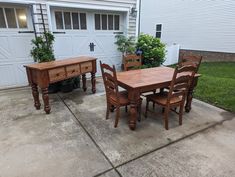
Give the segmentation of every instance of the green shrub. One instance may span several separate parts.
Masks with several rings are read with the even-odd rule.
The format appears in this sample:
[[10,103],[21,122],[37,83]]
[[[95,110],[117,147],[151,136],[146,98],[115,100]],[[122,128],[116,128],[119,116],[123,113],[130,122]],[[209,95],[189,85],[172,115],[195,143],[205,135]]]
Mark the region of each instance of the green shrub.
[[52,47],[54,40],[54,35],[49,32],[46,32],[41,35],[42,36],[36,37],[36,38],[32,40],[33,47],[31,51],[31,55],[33,58],[35,62],[39,62],[39,63],[43,62],[54,61],[55,59],[53,52],[53,45]]
[[136,46],[137,48],[142,50],[143,53],[142,54],[143,59],[142,61],[144,66],[143,66],[144,68],[155,67],[159,66],[166,60],[164,60],[166,53],[166,46],[159,39],[147,34],[141,34],[138,39]]

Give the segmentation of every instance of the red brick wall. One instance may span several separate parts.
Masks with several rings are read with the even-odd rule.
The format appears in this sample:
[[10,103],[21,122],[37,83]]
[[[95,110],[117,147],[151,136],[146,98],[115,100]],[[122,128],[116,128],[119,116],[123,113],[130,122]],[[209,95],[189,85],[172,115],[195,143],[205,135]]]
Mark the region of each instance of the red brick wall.
[[208,62],[225,61],[231,61],[235,62],[235,53],[230,53],[218,52],[204,51],[190,50],[180,49],[179,58],[181,58],[181,56],[185,54],[186,55],[199,55],[203,57],[202,62]]

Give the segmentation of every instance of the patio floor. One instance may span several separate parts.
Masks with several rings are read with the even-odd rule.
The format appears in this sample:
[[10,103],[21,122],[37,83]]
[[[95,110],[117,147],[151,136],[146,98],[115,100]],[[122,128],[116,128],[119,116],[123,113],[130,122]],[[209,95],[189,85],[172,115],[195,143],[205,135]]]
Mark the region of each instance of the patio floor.
[[[45,177],[89,177],[93,176],[112,177],[116,177],[120,176],[127,177],[152,177],[156,176],[165,177],[182,177],[186,176],[195,177],[211,176],[216,177],[228,177],[235,176],[235,115],[231,113],[197,100],[193,100],[192,112],[183,114],[183,126],[178,126],[178,122],[177,117],[174,113],[170,114],[169,126],[170,130],[166,131],[163,126],[162,119],[161,110],[157,108],[149,113],[149,117],[146,120],[142,115],[142,121],[137,123],[137,127],[136,131],[130,131],[127,123],[128,119],[128,115],[123,108],[121,112],[121,118],[117,128],[113,127],[115,113],[110,113],[110,120],[105,120],[106,104],[102,82],[98,78],[97,90],[97,94],[91,94],[89,85],[86,93],[79,89],[67,94],[50,94],[51,114],[46,115],[43,110],[35,110],[33,104],[30,88],[24,88],[4,90],[0,91],[0,177],[30,177],[34,176]],[[145,110],[145,102],[142,103],[143,111]]]

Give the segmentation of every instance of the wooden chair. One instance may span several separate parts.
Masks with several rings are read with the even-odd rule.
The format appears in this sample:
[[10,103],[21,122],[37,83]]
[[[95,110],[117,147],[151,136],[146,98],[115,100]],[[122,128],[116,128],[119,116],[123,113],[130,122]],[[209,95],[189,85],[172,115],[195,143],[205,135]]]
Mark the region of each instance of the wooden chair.
[[124,71],[127,71],[132,69],[136,69],[142,65],[141,56],[138,56],[134,54],[129,55],[123,56]]
[[192,65],[194,65],[196,68],[196,74],[198,71],[202,60],[202,56],[190,55],[183,55],[179,63],[179,66]]
[[[168,130],[168,114],[170,110],[171,110],[179,114],[179,125],[182,125],[182,118],[185,100],[188,90],[196,71],[196,67],[191,65],[187,65],[185,66],[179,67],[177,66],[174,72],[172,80],[169,88],[169,92],[166,92],[149,95],[148,94],[147,99],[145,117],[147,117],[147,113],[149,104],[150,101],[154,103],[158,104],[163,107],[164,113],[165,129]],[[175,110],[172,108],[177,108],[175,107],[180,107],[179,113]]]
[[[178,66],[181,66],[192,65],[196,67],[196,74],[198,71],[202,60],[202,56],[190,55],[183,55],[179,63],[178,62]],[[169,91],[169,87],[165,87],[167,88],[162,88],[161,91],[162,92],[165,90],[163,89],[168,89]],[[153,109],[154,107],[154,102],[153,104]]]
[[118,86],[116,72],[115,66],[111,67],[109,65],[105,64],[103,64],[100,60],[100,65],[102,73],[103,80],[105,88],[106,94],[107,107],[106,114],[106,119],[108,119],[110,110],[111,110],[113,105],[114,106],[116,107],[116,117],[114,127],[117,127],[119,119],[120,113],[120,107],[129,105],[130,103],[128,99],[128,95],[126,91],[120,92],[119,93]]
[[[108,65],[100,61],[100,65],[106,93],[107,108],[106,113],[106,118],[107,120],[109,116],[109,112],[114,110],[113,106],[114,107],[116,108],[116,115],[114,127],[117,127],[120,115],[120,107],[125,106],[126,108],[126,113],[127,111],[127,107],[130,103],[130,101],[128,99],[128,93],[127,91],[123,91],[119,92],[117,79],[115,66],[111,67]],[[141,103],[141,99],[138,107],[139,113],[140,111]]]

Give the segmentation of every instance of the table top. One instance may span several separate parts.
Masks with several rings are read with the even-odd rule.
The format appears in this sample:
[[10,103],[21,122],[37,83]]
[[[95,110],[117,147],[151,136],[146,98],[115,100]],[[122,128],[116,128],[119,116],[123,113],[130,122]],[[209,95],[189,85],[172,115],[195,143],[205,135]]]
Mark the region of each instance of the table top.
[[97,58],[85,56],[79,56],[81,57],[70,58],[61,60],[51,61],[52,62],[37,63],[26,65],[24,65],[25,67],[38,70],[45,70],[52,69],[68,65],[74,65],[72,64],[82,63],[84,62],[96,60]]
[[[139,88],[147,86],[155,85],[165,83],[170,83],[172,79],[174,71],[174,68],[166,67],[163,66],[159,67],[149,68],[143,69],[133,70],[122,72],[118,72],[117,74],[117,78],[118,82],[127,87],[132,88]],[[195,77],[201,76],[200,75],[200,74],[196,74]]]

